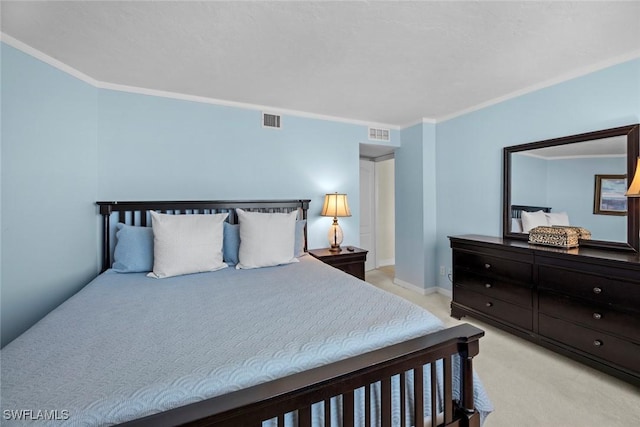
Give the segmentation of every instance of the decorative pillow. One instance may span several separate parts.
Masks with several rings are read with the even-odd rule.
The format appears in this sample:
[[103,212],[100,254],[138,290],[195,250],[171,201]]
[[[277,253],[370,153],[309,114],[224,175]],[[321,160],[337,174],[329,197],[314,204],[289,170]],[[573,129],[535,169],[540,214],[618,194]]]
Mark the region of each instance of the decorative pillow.
[[223,260],[222,252],[223,242],[223,223],[229,213],[217,214],[168,215],[151,212],[154,241],[154,256],[153,271],[147,275],[151,277],[162,278],[201,272],[212,271],[227,267]]
[[518,218],[512,218],[511,223],[511,232],[518,233],[522,233],[523,229],[522,228],[522,220]]
[[545,213],[541,210],[534,212],[521,211],[522,228],[524,233],[529,233],[530,230],[538,226],[547,226],[548,224]]
[[306,220],[297,220],[295,227],[295,233],[294,256],[299,257],[305,255],[304,249],[305,247],[305,242],[304,229],[306,225]]
[[240,239],[239,262],[236,266],[237,269],[249,269],[298,262],[294,255],[295,234],[297,211],[286,214],[282,213],[270,213],[248,212],[241,209],[236,209],[240,226]]
[[559,212],[555,213],[545,213],[547,220],[547,225],[551,226],[555,225],[564,226],[570,226],[568,215],[566,212]]
[[143,227],[126,225],[119,222],[116,226],[116,243],[114,251],[114,257],[113,270],[119,273],[148,272],[153,269],[153,232],[151,227]]
[[239,225],[235,224],[231,224],[227,222],[224,222],[223,260],[229,265],[237,265],[239,258],[240,236],[240,232]]

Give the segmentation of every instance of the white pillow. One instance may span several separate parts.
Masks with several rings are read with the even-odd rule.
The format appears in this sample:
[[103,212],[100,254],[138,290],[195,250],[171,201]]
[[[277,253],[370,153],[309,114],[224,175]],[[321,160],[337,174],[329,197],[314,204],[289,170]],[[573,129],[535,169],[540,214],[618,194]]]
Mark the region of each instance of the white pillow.
[[570,226],[568,215],[566,212],[558,212],[556,213],[546,213],[545,216],[546,216],[548,225],[553,226],[551,225],[566,226]]
[[297,261],[294,251],[295,243],[295,227],[297,215],[297,210],[290,213],[270,213],[248,212],[241,209],[236,209],[240,227],[240,237],[239,260],[236,269],[248,269],[292,263]]
[[538,226],[548,226],[547,218],[542,210],[534,212],[521,211],[522,228],[524,233],[529,233],[530,230]]
[[223,223],[229,213],[217,214],[198,214],[170,215],[151,212],[152,224],[154,239],[154,256],[153,271],[147,276],[157,278],[162,278],[180,275],[218,270],[228,266],[223,261],[222,251],[223,239]]
[[512,218],[511,223],[511,232],[517,233],[521,233],[523,232],[522,225],[522,220],[518,218]]

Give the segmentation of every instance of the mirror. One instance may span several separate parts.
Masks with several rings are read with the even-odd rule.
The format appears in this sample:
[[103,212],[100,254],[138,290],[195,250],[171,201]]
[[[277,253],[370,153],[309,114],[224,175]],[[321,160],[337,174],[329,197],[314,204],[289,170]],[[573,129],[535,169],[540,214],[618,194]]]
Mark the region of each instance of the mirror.
[[[592,235],[590,240],[580,240],[580,246],[634,251],[638,253],[640,240],[640,199],[624,197],[629,180],[634,176],[637,158],[640,154],[639,124],[620,127],[503,148],[504,161],[503,204],[503,237],[528,241],[527,229],[523,230],[522,212],[537,212],[541,210],[548,215],[535,214],[525,219],[525,226],[536,224],[546,217],[548,224],[568,225],[586,228]],[[536,217],[533,222],[527,220]]]

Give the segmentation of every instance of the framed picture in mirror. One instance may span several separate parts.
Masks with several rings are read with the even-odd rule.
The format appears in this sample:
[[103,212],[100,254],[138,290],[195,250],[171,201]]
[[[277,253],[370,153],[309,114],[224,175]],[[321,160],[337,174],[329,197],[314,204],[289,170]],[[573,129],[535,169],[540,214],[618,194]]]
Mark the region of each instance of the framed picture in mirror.
[[627,215],[627,199],[625,195],[627,188],[627,180],[626,175],[597,175],[595,177],[594,202],[594,209],[593,213],[599,215],[614,215],[623,216]]

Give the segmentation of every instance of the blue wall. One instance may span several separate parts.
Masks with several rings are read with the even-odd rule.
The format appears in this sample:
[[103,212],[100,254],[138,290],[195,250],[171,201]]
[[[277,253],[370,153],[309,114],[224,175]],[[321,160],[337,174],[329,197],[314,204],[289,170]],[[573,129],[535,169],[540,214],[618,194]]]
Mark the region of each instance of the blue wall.
[[[436,251],[430,255],[436,257],[439,265],[451,266],[451,253],[447,236],[469,233],[493,235],[501,235],[502,179],[502,147],[630,124],[640,122],[640,58],[546,88],[437,124],[437,204],[438,234]],[[451,290],[449,281],[439,276],[438,286]]]
[[437,242],[437,219],[436,202],[437,188],[436,181],[437,161],[436,124],[422,123],[423,145],[423,223],[423,252],[424,264],[425,288],[430,287],[436,282],[436,258],[430,255],[436,250]]
[[396,237],[395,277],[398,283],[421,289],[432,287],[435,282],[436,264],[433,254],[436,246],[437,222],[435,202],[436,198],[436,125],[429,123],[421,123],[400,131],[401,147],[395,151]]
[[[330,218],[319,217],[325,193],[337,191],[348,193],[352,217],[339,220],[345,235],[344,245],[357,245],[359,241],[359,142],[367,142],[367,126],[290,116],[283,117],[283,128],[279,130],[261,128],[261,112],[250,110],[113,91],[101,91],[99,95],[99,131],[98,198],[103,199],[240,199],[311,198],[309,237],[310,248],[327,246],[326,234],[331,222]],[[398,131],[391,135],[397,139]]]
[[396,225],[395,234],[395,277],[404,282],[419,287],[423,287],[425,282],[424,223],[423,207],[424,203],[423,195],[425,183],[423,169],[424,165],[423,158],[424,149],[422,123],[402,130],[400,134],[401,142],[401,147],[395,150],[395,219]]
[[[95,200],[172,199],[255,199],[310,198],[309,247],[327,247],[326,235],[332,219],[319,216],[325,193],[337,191],[348,193],[352,217],[339,220],[345,235],[344,245],[359,245],[359,143],[369,143],[367,126],[341,122],[284,115],[282,130],[262,128],[259,111],[157,97],[95,88],[7,45],[2,44],[2,267],[2,346],[79,289],[97,274],[99,226]],[[391,131],[390,146],[399,146],[399,131]]]
[[96,89],[9,46],[1,44],[2,66],[2,218],[1,301],[2,345],[7,343],[87,283],[98,271],[96,210],[94,205],[97,185]]

